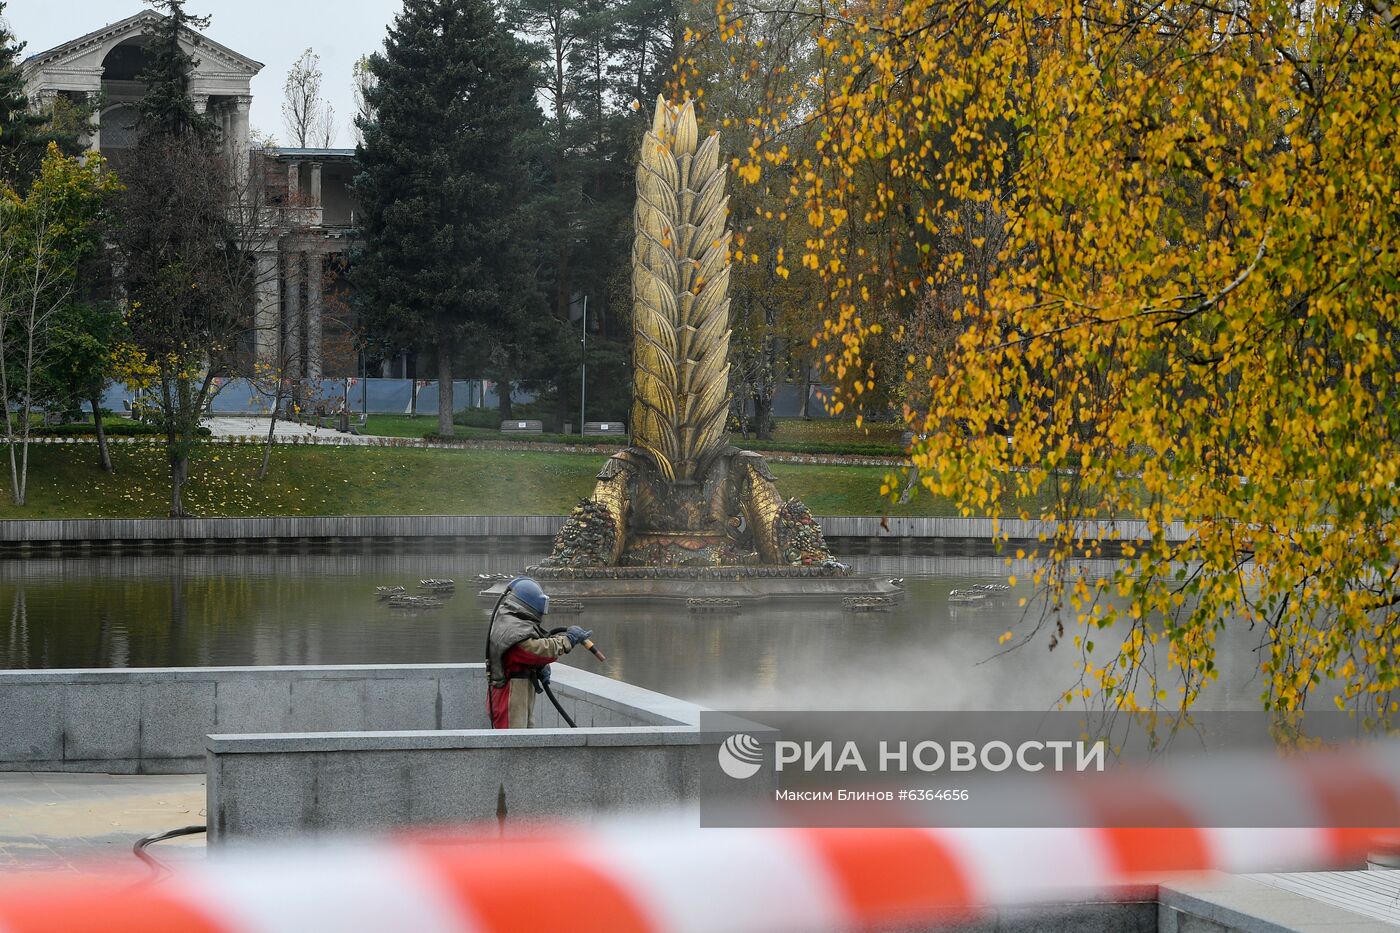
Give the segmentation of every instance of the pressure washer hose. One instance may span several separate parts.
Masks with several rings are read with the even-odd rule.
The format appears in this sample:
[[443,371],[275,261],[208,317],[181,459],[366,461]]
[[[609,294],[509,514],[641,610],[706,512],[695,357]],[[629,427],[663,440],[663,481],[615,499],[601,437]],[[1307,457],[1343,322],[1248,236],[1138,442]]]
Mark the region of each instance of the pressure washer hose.
[[169,867],[146,851],[147,847],[154,843],[183,836],[207,833],[207,825],[192,825],[142,837],[135,842],[132,848],[133,854],[152,869],[153,874],[141,884],[151,883],[160,879],[169,873]]
[[[571,728],[577,728],[577,724],[565,710],[552,691],[549,681],[541,677],[537,673],[532,675],[532,680],[535,684],[538,692],[541,688],[559,714]],[[553,636],[563,634],[568,630],[566,626],[549,630],[549,635]]]
[[[531,673],[531,680],[535,687],[537,692],[543,691],[559,714],[571,728],[577,728],[577,724],[565,710],[554,694],[548,681],[540,677],[538,673]],[[559,632],[551,632],[552,635]]]

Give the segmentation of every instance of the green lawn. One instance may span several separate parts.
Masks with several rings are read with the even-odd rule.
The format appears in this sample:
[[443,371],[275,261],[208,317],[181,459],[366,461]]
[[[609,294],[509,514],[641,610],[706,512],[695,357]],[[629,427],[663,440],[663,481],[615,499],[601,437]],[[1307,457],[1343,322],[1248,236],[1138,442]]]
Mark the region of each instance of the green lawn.
[[882,444],[901,445],[905,427],[893,422],[865,422],[858,428],[852,419],[821,419],[805,420],[797,418],[780,418],[775,421],[773,440],[779,442],[822,444]]
[[436,416],[418,415],[419,416],[405,415],[372,414],[367,417],[365,428],[360,429],[361,433],[380,436],[421,438],[427,433],[436,431],[438,423]]
[[[223,445],[201,448],[192,462],[186,501],[191,513],[205,515],[472,514],[563,514],[589,492],[604,459],[598,452],[558,453],[533,450],[446,450],[299,446],[275,446],[271,471],[265,480],[255,479],[261,448]],[[97,470],[95,445],[32,446],[28,506],[17,509],[7,496],[0,497],[0,518],[158,517],[166,514],[168,490],[162,449],[157,444],[114,445],[115,476]],[[774,464],[782,494],[801,497],[817,514],[882,514],[889,506],[879,496],[882,467]],[[907,507],[890,508],[890,514],[953,515],[948,502],[923,494]]]

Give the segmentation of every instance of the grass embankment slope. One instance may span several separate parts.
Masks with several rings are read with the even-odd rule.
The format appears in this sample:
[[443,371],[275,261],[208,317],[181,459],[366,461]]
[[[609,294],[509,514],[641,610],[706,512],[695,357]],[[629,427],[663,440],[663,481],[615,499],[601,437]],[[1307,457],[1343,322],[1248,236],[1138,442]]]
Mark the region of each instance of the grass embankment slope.
[[[532,450],[460,450],[295,446],[273,448],[271,469],[265,480],[255,478],[263,450],[253,446],[208,446],[196,451],[185,501],[191,514],[208,516],[414,514],[564,514],[590,491],[606,456],[595,450],[561,453]],[[31,447],[29,505],[19,509],[5,495],[0,502],[0,519],[160,517],[168,512],[168,487],[163,449],[157,444],[115,445],[112,450],[116,473],[100,473],[93,444]],[[783,496],[800,496],[816,514],[955,515],[951,503],[923,493],[907,506],[891,506],[878,495],[883,467],[773,464]]]

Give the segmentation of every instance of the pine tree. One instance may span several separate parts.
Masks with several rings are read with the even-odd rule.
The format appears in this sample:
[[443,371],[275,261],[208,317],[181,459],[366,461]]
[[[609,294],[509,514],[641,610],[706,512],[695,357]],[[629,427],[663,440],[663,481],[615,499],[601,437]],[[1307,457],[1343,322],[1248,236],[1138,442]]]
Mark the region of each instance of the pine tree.
[[630,85],[623,88],[614,69],[618,56],[613,45],[634,12],[629,0],[510,0],[504,7],[509,26],[525,40],[534,58],[545,118],[536,158],[542,168],[532,210],[545,220],[536,227],[540,252],[541,313],[551,319],[542,337],[519,342],[510,377],[552,403],[555,420],[561,424],[579,414],[580,323],[577,319],[582,298],[588,299],[588,338],[589,414],[617,420],[629,407],[630,373],[611,362],[629,356],[630,336],[625,308],[630,304],[631,217],[635,196],[634,162],[636,145],[642,131],[630,107]]
[[477,365],[505,353],[533,299],[526,211],[530,177],[525,152],[540,123],[527,52],[497,18],[488,0],[409,0],[389,30],[384,49],[369,60],[373,83],[364,91],[372,122],[359,121],[364,140],[358,151],[361,170],[355,189],[362,208],[362,250],[352,270],[365,322],[384,341],[436,355],[439,386],[439,431],[451,434],[453,359],[470,351]]
[[26,93],[20,69],[21,56],[25,45],[10,32],[3,15],[6,3],[0,0],[0,179],[18,191],[25,191],[37,176],[50,143],[57,143],[62,155],[75,156],[82,152],[82,138],[91,116],[90,108],[63,97],[48,114],[35,112]]
[[17,42],[3,18],[5,3],[0,2],[0,177],[17,189],[24,190],[27,186],[22,179],[16,177],[18,167],[37,137],[44,119],[31,111],[18,65],[25,43]]
[[[668,92],[676,79],[675,67],[683,41],[685,15],[688,11],[684,0],[619,0],[616,25],[609,35],[610,64],[619,94],[636,99],[644,104],[655,99],[659,93]],[[644,126],[650,108],[642,106],[638,118]]]
[[202,29],[208,26],[210,18],[190,15],[184,8],[184,0],[145,0],[163,17],[150,32],[146,47],[147,65],[138,77],[147,87],[139,106],[138,134],[140,138],[177,138],[193,135],[200,138],[209,138],[215,133],[215,123],[199,111],[189,93],[189,80],[197,62],[180,44],[184,31]]

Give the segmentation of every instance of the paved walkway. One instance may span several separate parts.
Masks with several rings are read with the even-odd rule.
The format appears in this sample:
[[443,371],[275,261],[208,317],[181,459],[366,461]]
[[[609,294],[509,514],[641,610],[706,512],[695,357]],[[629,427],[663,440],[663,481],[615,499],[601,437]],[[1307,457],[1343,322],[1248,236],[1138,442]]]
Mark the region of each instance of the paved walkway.
[[[329,427],[317,427],[311,424],[293,422],[279,419],[274,428],[274,436],[278,438],[299,438],[312,443],[332,441],[336,443],[379,443],[380,437],[343,434]],[[266,438],[270,419],[266,417],[238,416],[216,416],[204,420],[203,425],[208,427],[214,437],[245,437]]]
[[[205,777],[201,775],[121,775],[57,773],[0,773],[0,873],[27,870],[52,870],[81,871],[95,859],[109,865],[129,860],[133,870],[144,870],[130,848],[140,837],[175,828],[205,823]],[[203,856],[204,836],[193,836],[156,844],[152,850],[159,860],[171,863]]]
[[[428,441],[421,438],[383,435],[343,434],[331,428],[286,422],[279,419],[274,429],[274,442],[329,445],[353,445],[433,449],[521,451],[611,455],[621,449],[620,445],[601,441],[569,444],[518,437],[506,439],[463,438],[449,442]],[[769,463],[898,467],[907,465],[907,460],[899,456],[832,453],[807,453],[758,450]],[[231,444],[258,443],[266,438],[269,418],[244,416],[217,416],[203,420],[216,442]],[[93,435],[40,436],[30,438],[31,444],[60,445],[95,444]],[[108,437],[111,444],[163,444],[165,439],[157,435]]]

